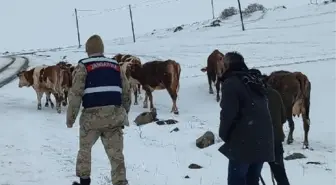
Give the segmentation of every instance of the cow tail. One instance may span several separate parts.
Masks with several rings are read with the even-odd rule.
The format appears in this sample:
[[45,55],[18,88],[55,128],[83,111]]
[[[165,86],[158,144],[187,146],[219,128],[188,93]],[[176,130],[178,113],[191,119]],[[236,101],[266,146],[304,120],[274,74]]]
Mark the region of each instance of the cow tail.
[[62,85],[64,78],[62,78],[64,74],[65,70],[64,70],[61,68],[59,68],[59,73],[57,73],[57,77],[56,86],[57,92],[59,92],[59,93],[63,98],[64,94]]
[[305,119],[310,120],[309,116],[310,108],[310,100],[311,84],[307,77],[303,74],[302,73],[298,73],[297,72],[296,77],[300,84],[300,88],[301,94],[300,96],[303,102],[303,109],[305,110],[302,115],[303,119]]
[[176,62],[176,65],[174,65],[175,67],[176,74],[175,72],[176,77],[175,75],[177,82],[177,90],[176,90],[178,93],[180,86],[180,82],[179,84],[180,78],[181,68],[179,63]]
[[65,71],[67,72],[68,77],[68,81],[69,87],[72,87],[72,75],[70,70]]
[[306,114],[305,114],[307,121],[308,119],[310,124],[310,116],[309,118],[310,110],[310,99],[311,85],[310,81],[306,80],[308,81],[306,91],[307,89],[307,96],[306,96],[304,101],[305,103]]

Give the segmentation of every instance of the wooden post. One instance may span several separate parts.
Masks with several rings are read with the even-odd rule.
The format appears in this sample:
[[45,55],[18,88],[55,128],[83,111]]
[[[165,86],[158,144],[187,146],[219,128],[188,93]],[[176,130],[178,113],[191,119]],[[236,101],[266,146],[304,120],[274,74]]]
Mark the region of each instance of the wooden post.
[[214,11],[214,7],[213,0],[211,0],[212,12],[213,19],[215,19]]
[[130,16],[131,24],[133,39],[134,44],[136,42],[135,39],[134,27],[132,13],[131,6],[129,3],[129,8]]
[[78,19],[77,9],[75,7],[75,11],[76,23],[77,32],[78,44],[78,48],[80,48],[81,47],[80,36],[79,26]]
[[242,28],[243,31],[245,31],[245,29],[243,19],[241,8],[240,0],[236,0],[238,1],[238,4],[240,16]]

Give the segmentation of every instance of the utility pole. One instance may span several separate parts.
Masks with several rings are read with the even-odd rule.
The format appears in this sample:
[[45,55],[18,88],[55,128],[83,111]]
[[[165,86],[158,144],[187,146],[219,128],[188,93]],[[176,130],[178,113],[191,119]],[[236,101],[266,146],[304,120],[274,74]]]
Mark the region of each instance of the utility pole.
[[80,48],[81,47],[80,36],[79,26],[78,19],[77,9],[75,7],[75,14],[76,22],[77,34],[78,44],[78,48]]
[[213,0],[211,0],[212,12],[213,19],[215,19],[214,10],[214,5]]
[[134,27],[133,20],[132,11],[130,3],[129,5],[129,9],[130,15],[131,24],[133,39],[134,44],[136,42],[135,39]]
[[239,11],[240,15],[241,23],[242,27],[242,31],[246,31],[245,30],[243,19],[241,8],[240,0],[237,0],[238,2]]

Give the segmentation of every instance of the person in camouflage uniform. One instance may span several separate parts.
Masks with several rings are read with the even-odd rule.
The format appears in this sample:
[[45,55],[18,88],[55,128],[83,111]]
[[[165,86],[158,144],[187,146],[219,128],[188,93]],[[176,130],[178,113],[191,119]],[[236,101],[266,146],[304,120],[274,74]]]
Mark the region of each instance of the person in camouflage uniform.
[[69,103],[67,113],[67,127],[72,128],[80,109],[81,102],[83,107],[79,122],[80,127],[79,142],[79,148],[76,166],[76,175],[80,178],[80,182],[73,182],[73,185],[90,185],[91,181],[91,148],[100,137],[111,165],[111,176],[113,185],[129,185],[126,176],[126,172],[123,151],[123,129],[125,125],[129,126],[128,117],[128,113],[130,109],[131,101],[131,92],[125,74],[121,73],[118,63],[114,60],[104,56],[104,46],[101,38],[97,35],[93,35],[86,41],[86,52],[89,56],[79,61],[75,69],[73,81],[73,85],[69,93]]

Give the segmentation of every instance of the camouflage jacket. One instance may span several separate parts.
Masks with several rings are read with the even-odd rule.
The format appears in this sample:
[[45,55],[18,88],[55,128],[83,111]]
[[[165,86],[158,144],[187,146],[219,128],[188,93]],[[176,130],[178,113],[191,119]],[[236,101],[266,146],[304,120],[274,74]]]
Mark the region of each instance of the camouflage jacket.
[[[67,124],[72,125],[73,125],[76,120],[77,117],[80,109],[85,88],[85,84],[87,73],[85,66],[82,64],[78,64],[75,69],[73,76],[72,87],[70,88],[69,95],[69,102],[68,106],[66,120],[67,118]],[[127,79],[125,75],[126,74],[121,73],[122,83],[122,105],[128,114],[131,104],[131,90]],[[107,110],[114,110],[116,109],[112,109],[116,106],[104,106],[106,107],[89,108],[94,112],[105,112],[104,115]],[[129,125],[128,119],[128,115],[126,120],[124,120],[124,125]],[[111,111],[112,116],[113,115],[117,115],[112,111]],[[83,109],[83,113],[85,113],[85,109],[84,111]],[[91,111],[86,111],[88,113]]]

